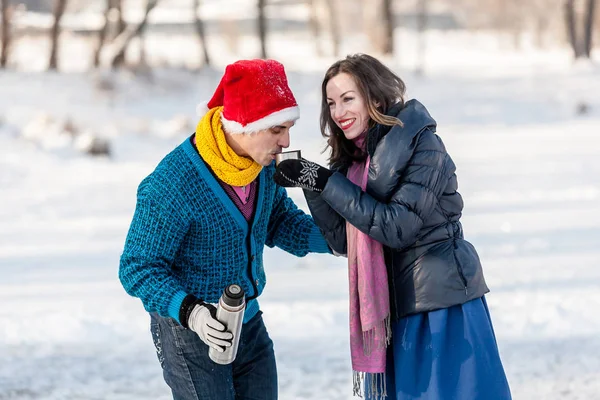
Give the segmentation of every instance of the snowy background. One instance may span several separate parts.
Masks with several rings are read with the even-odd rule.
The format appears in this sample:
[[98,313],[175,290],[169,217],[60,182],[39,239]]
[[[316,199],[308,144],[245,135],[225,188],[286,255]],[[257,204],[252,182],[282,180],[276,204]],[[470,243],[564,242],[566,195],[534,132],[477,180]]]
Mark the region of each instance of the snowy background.
[[[247,37],[242,54],[215,53],[217,67],[196,72],[173,68],[155,69],[151,75],[85,72],[80,66],[82,47],[76,40],[66,41],[60,57],[74,70],[67,73],[39,73],[36,54],[46,54],[47,42],[33,39],[14,47],[19,68],[0,72],[0,399],[112,399],[117,400],[170,399],[170,393],[162,378],[149,331],[149,319],[138,300],[126,295],[117,278],[119,258],[134,208],[137,185],[169,151],[184,140],[194,130],[196,104],[210,97],[227,61],[256,55],[256,39]],[[503,361],[515,399],[600,399],[600,95],[600,68],[597,62],[574,64],[567,48],[513,50],[491,35],[460,32],[429,32],[425,75],[413,73],[417,57],[410,32],[398,30],[397,36],[404,49],[399,57],[384,59],[407,82],[409,98],[419,98],[438,122],[438,131],[458,166],[459,189],[465,200],[463,223],[466,238],[478,248],[491,294],[487,295]],[[275,343],[281,399],[352,399],[347,320],[347,280],[345,259],[318,255],[299,259],[269,248],[265,256],[268,284],[261,301],[267,326]],[[324,163],[323,141],[318,130],[319,90],[322,74],[333,59],[315,58],[306,42],[279,35],[270,39],[272,57],[281,59],[288,68],[290,84],[300,104],[303,116],[292,131],[292,148],[301,148],[305,157]],[[92,134],[111,141],[111,157],[90,157],[78,151]],[[189,55],[187,44],[178,40],[167,56],[184,59]],[[290,189],[289,194],[306,210],[300,190]],[[356,51],[350,40],[343,51]],[[583,102],[589,111],[577,113]],[[79,131],[76,141],[67,131]]]

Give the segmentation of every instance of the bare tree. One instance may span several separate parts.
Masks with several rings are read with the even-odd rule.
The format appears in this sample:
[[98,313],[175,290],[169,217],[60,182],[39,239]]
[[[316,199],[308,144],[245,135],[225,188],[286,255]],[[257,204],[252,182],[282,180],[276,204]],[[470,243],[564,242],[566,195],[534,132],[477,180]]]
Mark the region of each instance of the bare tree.
[[512,34],[512,39],[514,48],[519,49],[522,45],[522,36],[525,26],[524,15],[528,12],[527,7],[529,7],[530,3],[518,1],[512,1],[510,5],[510,30]]
[[540,48],[545,48],[545,39],[552,16],[547,10],[547,4],[544,2],[535,2],[533,5],[533,9],[535,28],[535,39],[536,45]]
[[417,74],[423,74],[425,70],[426,41],[426,33],[428,18],[428,0],[419,0],[418,11],[417,25],[418,37],[418,43],[417,47],[418,51],[418,62],[416,70]]
[[385,30],[383,49],[384,54],[393,54],[394,50],[394,37],[395,19],[392,4],[392,0],[383,0],[383,10]]
[[149,13],[157,6],[158,0],[147,0],[146,7],[143,19],[136,27],[128,31],[126,30],[117,37],[116,41],[121,38],[119,45],[119,50],[115,54],[112,60],[111,64],[112,68],[115,68],[121,64],[125,54],[127,48],[133,39],[142,35],[146,27]]
[[261,47],[261,58],[265,59],[267,58],[266,41],[266,21],[265,10],[266,0],[258,0],[258,28],[259,36]]
[[[122,0],[112,0],[112,8],[111,13],[113,10],[116,17],[116,30],[113,30],[114,37],[112,38],[117,37],[122,34],[127,29],[127,25],[123,18],[123,13]],[[123,51],[118,54],[112,62],[113,69],[115,67],[122,66],[125,62],[125,52],[126,46]]]
[[210,59],[208,51],[204,25],[202,18],[198,15],[198,10],[200,6],[200,0],[194,0],[194,6],[193,4],[194,11],[195,27],[203,50],[204,62],[204,66],[210,66]]
[[319,57],[324,55],[322,44],[321,35],[321,24],[320,26],[318,7],[317,0],[309,0],[310,13],[309,20],[309,25],[315,42],[316,48],[316,52]]
[[575,58],[579,58],[581,54],[576,27],[577,27],[575,16],[574,0],[566,0],[564,7],[565,24],[567,31],[567,35],[568,39],[573,51]]
[[478,11],[484,13],[486,22],[483,26],[489,24],[495,28],[501,38],[504,45],[511,45],[516,48],[520,47],[522,43],[521,38],[526,25],[525,20],[531,17],[532,11],[531,12],[532,4],[537,0],[530,0],[526,1],[518,0],[485,0],[478,5]]
[[[98,34],[98,43],[94,53],[94,58],[93,63],[94,67],[99,67],[101,60],[100,60],[104,47],[106,43],[113,40],[120,35],[126,30],[127,26],[123,18],[122,5],[122,0],[105,0],[104,23]],[[118,56],[114,62],[115,67],[124,64],[125,60],[124,53]]]
[[112,8],[113,0],[106,0],[106,6],[104,16],[104,22],[103,26],[99,32],[98,37],[98,44],[94,53],[93,65],[97,68],[100,64],[100,56],[106,39],[108,28],[110,21],[110,12]]
[[565,38],[564,32],[568,32],[565,28],[565,0],[529,0],[531,1],[519,4],[516,10],[520,17],[522,29],[533,34],[534,44],[541,49],[546,48],[550,41],[559,37],[561,41]]
[[584,17],[582,23],[578,24],[575,8],[575,0],[565,0],[564,7],[565,20],[567,31],[567,36],[572,49],[575,59],[580,58],[590,58],[592,47],[593,31],[595,7],[595,0],[587,0],[585,7]]
[[48,70],[56,70],[58,62],[57,59],[60,31],[60,22],[65,10],[66,6],[67,0],[55,0],[55,3],[53,11],[54,21],[51,31],[51,47]]
[[593,34],[593,30],[595,7],[595,0],[588,0],[586,6],[585,12],[584,31],[583,50],[583,54],[587,58],[591,57],[592,44]]
[[336,58],[339,54],[340,44],[341,37],[340,39],[340,31],[338,23],[335,0],[326,0],[327,8],[328,8],[329,20],[331,35],[333,46],[333,53]]
[[1,30],[2,40],[0,47],[0,68],[5,68],[7,64],[8,58],[8,54],[10,45],[11,37],[10,30],[11,10],[9,0],[0,0],[0,10],[2,14],[1,19],[2,26]]

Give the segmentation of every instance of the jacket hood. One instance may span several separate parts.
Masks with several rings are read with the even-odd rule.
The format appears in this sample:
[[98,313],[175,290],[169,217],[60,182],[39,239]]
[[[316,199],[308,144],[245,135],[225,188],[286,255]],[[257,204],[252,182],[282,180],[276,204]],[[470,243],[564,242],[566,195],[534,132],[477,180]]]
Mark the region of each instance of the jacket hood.
[[367,147],[368,154],[372,157],[379,142],[391,131],[398,135],[402,135],[403,140],[411,140],[420,132],[427,127],[435,133],[437,124],[423,104],[417,100],[413,99],[406,102],[403,107],[400,103],[396,103],[388,109],[385,115],[396,117],[403,123],[403,126],[389,126],[378,124],[372,128],[369,132]]

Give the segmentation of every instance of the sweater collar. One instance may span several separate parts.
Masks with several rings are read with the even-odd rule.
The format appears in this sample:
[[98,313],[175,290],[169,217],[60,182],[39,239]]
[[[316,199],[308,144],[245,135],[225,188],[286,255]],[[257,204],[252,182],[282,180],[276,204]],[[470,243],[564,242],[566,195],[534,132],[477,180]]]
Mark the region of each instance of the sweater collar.
[[[225,191],[221,185],[209,170],[208,167],[194,147],[191,138],[187,138],[182,145],[184,151],[191,161],[214,194],[224,206],[245,234],[249,232],[249,225],[242,213]],[[262,201],[264,199],[265,183],[265,169],[264,167],[258,176],[258,193],[256,199],[256,204],[255,215],[253,219],[253,226],[259,218],[263,208]]]

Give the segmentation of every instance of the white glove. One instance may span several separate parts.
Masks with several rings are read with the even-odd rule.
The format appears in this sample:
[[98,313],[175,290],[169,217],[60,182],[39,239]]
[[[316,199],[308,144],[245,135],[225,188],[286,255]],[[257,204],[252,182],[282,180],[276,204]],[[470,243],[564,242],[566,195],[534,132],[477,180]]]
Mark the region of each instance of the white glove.
[[212,316],[216,313],[216,309],[214,305],[206,303],[203,305],[196,305],[193,309],[188,319],[188,327],[197,334],[205,344],[219,352],[224,352],[226,347],[232,346],[233,333],[226,331],[226,327]]

